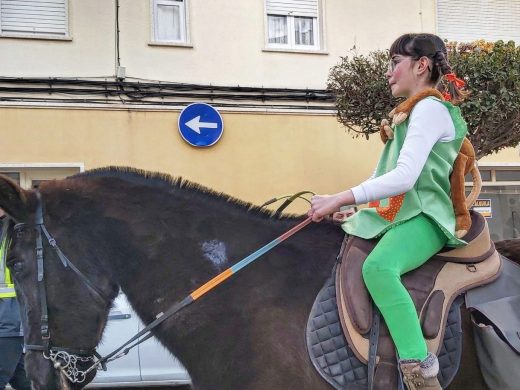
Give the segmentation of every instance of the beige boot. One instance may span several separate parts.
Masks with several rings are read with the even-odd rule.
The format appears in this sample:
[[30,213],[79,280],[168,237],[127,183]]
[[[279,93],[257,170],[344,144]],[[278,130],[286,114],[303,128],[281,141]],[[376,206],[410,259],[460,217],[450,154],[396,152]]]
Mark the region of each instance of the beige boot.
[[418,360],[413,360],[401,361],[399,365],[403,375],[403,381],[408,390],[443,390],[437,378],[438,369],[438,360],[434,354],[429,353],[427,358],[422,363]]

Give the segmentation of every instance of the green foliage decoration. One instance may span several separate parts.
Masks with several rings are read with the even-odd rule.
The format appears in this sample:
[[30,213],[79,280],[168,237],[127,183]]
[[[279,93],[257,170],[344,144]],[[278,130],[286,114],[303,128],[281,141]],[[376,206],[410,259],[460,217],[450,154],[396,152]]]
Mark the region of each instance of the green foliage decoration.
[[[520,46],[516,46],[514,42],[487,42],[481,40],[469,43],[448,43],[448,58],[454,72],[467,83],[466,88],[469,95],[460,105],[464,117],[468,123],[470,139],[479,158],[507,147],[516,147],[520,142]],[[400,101],[392,97],[385,76],[388,63],[388,51],[375,51],[365,55],[360,55],[353,51],[350,56],[342,57],[340,63],[330,69],[327,86],[336,97],[337,119],[356,137],[362,135],[366,136],[379,131],[379,123]]]

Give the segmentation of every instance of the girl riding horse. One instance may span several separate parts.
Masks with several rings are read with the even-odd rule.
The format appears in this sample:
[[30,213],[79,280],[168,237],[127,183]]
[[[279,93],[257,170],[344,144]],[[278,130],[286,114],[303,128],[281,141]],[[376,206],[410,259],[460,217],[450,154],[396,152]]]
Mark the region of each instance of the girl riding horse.
[[311,208],[308,213],[315,222],[345,206],[370,203],[368,207],[347,218],[341,227],[349,234],[367,239],[380,238],[377,245],[365,261],[363,268],[363,278],[373,300],[382,313],[398,352],[400,366],[405,384],[412,390],[421,383],[424,389],[441,390],[437,377],[439,366],[437,357],[427,349],[415,307],[409,294],[401,282],[401,275],[419,267],[428,259],[446,245],[456,247],[466,244],[455,235],[455,216],[450,195],[450,174],[468,129],[458,107],[435,96],[440,94],[432,89],[440,86],[443,79],[447,82],[449,91],[444,91],[444,97],[460,101],[464,94],[459,89],[464,83],[455,77],[447,60],[447,48],[439,37],[431,34],[405,34],[397,39],[390,48],[390,61],[386,76],[393,96],[407,98],[406,104],[412,108],[409,115],[394,114],[393,119],[393,131],[389,136],[373,177],[357,186],[333,195],[318,195],[313,197]]

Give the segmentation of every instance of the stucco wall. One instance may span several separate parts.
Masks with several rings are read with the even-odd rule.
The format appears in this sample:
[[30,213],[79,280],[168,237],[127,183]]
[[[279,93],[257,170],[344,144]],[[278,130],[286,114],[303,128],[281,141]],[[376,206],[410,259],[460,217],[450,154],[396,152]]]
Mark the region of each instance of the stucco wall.
[[[192,148],[181,138],[177,130],[178,112],[64,109],[41,109],[1,108],[0,113],[2,148],[2,163],[50,163],[83,162],[86,169],[111,165],[124,165],[181,176],[212,188],[258,204],[276,196],[307,189],[322,193],[338,191],[356,183],[370,174],[382,145],[376,140],[353,139],[336,121],[333,116],[308,116],[222,113],[225,129],[222,138],[215,146],[208,149]],[[301,201],[291,210],[304,210],[307,206]]]
[[0,76],[21,77],[106,77],[114,74],[115,66],[115,7],[113,1],[101,0],[91,0],[87,1],[69,0],[70,33],[72,40],[55,40],[11,38],[0,37]]
[[[398,0],[390,1],[323,0],[324,48],[325,54],[307,54],[264,51],[265,30],[264,0],[189,0],[190,33],[193,47],[151,46],[151,23],[150,0],[120,0],[120,65],[125,67],[127,76],[147,79],[205,84],[305,88],[324,88],[329,69],[354,46],[362,53],[377,49],[386,49],[397,36],[407,31],[435,31],[434,0]],[[106,77],[114,74],[116,61],[115,44],[115,0],[69,0],[70,31],[72,39],[68,41],[29,39],[0,38],[0,53],[9,53],[1,56],[0,75],[18,77]]]

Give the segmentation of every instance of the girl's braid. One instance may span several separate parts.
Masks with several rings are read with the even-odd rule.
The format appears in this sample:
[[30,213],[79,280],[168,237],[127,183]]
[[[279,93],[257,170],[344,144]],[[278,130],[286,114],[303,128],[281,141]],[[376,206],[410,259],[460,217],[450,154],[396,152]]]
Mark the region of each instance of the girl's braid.
[[434,56],[434,66],[436,66],[439,70],[441,75],[452,73],[452,69],[447,60],[445,53],[442,51],[436,51],[435,55]]
[[[446,100],[452,101],[454,103],[459,103],[467,97],[467,92],[462,91],[455,83],[444,79],[444,82],[439,86],[442,93]],[[442,51],[440,50],[435,53],[433,60],[434,66],[438,69],[440,76],[448,75],[452,75],[455,77],[452,69],[447,60],[447,55]]]

